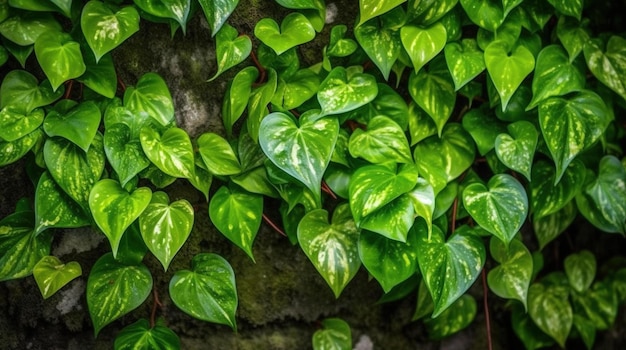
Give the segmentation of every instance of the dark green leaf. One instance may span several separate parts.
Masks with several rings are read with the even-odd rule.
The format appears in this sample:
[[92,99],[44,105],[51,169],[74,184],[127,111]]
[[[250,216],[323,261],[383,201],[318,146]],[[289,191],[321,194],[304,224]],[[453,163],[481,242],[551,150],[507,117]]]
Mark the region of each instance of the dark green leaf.
[[549,214],[540,218],[533,217],[533,226],[535,233],[535,235],[539,243],[540,249],[542,249],[549,243],[560,235],[575,219],[578,213],[576,206],[573,201],[570,201],[561,209],[551,214]]
[[555,185],[555,178],[556,176],[554,167],[546,161],[538,161],[533,168],[532,172],[534,181],[530,182],[530,195],[532,212],[535,220],[558,211],[570,202],[581,191],[585,178],[585,168],[583,163],[579,161],[575,161],[570,164],[561,178]]
[[503,2],[495,0],[460,0],[461,5],[472,22],[480,27],[492,32],[496,32],[506,17],[506,14],[503,8]]
[[64,88],[54,91],[47,79],[38,84],[37,78],[27,71],[19,70],[12,70],[4,78],[0,87],[0,107],[12,106],[16,112],[27,114],[32,112],[35,108],[48,105],[61,97],[64,92]]
[[368,122],[366,131],[359,129],[355,130],[350,137],[349,146],[349,150],[352,157],[356,158],[360,157],[372,163],[383,163],[389,161],[393,161],[399,163],[412,163],[413,161],[410,148],[404,132],[396,122],[386,116],[380,115],[373,118]]
[[439,340],[456,333],[470,325],[477,313],[477,305],[476,300],[471,296],[466,294],[463,295],[453,303],[448,308],[435,318],[430,318],[425,320],[424,323],[428,331],[429,337],[434,340]]
[[120,123],[116,123],[106,128],[104,136],[104,149],[108,160],[114,170],[117,174],[121,185],[124,186],[133,178],[150,165],[150,162],[144,153],[139,140],[133,139],[129,128],[126,124]]
[[344,320],[337,318],[327,318],[322,321],[323,329],[318,330],[313,334],[312,342],[313,350],[343,350],[352,348],[352,339],[350,327]]
[[490,241],[490,252],[494,259],[500,264],[489,271],[487,278],[490,289],[497,295],[503,298],[519,300],[523,304],[525,309],[527,309],[527,295],[532,276],[533,268],[533,259],[530,253],[524,244],[519,240],[515,239],[510,242],[508,248],[498,239],[492,238]]
[[626,99],[626,39],[618,36],[611,36],[603,52],[601,39],[594,39],[586,42],[584,46],[584,54],[587,65],[595,77],[624,99]]
[[482,109],[470,109],[463,117],[462,124],[463,128],[472,136],[479,152],[483,156],[490,152],[495,146],[497,138],[499,134],[505,132],[505,124],[498,120],[493,114]]
[[583,0],[548,0],[549,3],[555,7],[557,11],[568,16],[570,16],[580,20],[583,8]]
[[115,336],[114,350],[121,350],[150,349],[180,349],[180,339],[172,330],[166,327],[160,318],[155,326],[151,327],[147,319],[141,319],[136,322],[125,327]]
[[560,285],[551,285],[547,286],[539,283],[535,283],[530,288],[528,292],[528,313],[535,324],[544,332],[553,338],[563,348],[568,337],[573,321],[573,313],[571,305],[568,299],[568,288]]
[[594,255],[588,250],[584,250],[578,253],[568,255],[564,261],[564,269],[571,287],[576,291],[581,293],[586,291],[591,286],[596,274],[596,260]]
[[86,40],[94,54],[96,63],[100,60],[102,56],[115,48],[139,30],[139,15],[134,6],[126,6],[115,12],[108,6],[104,3],[99,1],[89,1],[83,8],[81,14],[81,27]]
[[60,33],[62,29],[61,26],[55,18],[49,13],[44,13],[22,12],[21,14],[17,14],[8,18],[1,23],[0,24],[0,34],[14,43],[21,46],[33,45],[40,35],[44,33]]
[[198,0],[202,8],[203,12],[210,27],[212,35],[215,35],[220,29],[234,10],[238,4],[240,0]]
[[232,128],[237,121],[242,115],[247,105],[249,96],[250,96],[253,82],[257,79],[259,72],[257,68],[249,66],[244,68],[236,74],[234,78],[229,82],[229,86],[224,97],[222,105],[222,116],[227,135],[232,136]]
[[191,4],[191,0],[133,0],[138,7],[149,14],[160,18],[171,19],[181,26],[184,33],[186,30],[186,26],[190,13],[192,5]]
[[86,67],[85,73],[80,77],[77,80],[96,92],[108,98],[112,98],[115,97],[118,82],[115,67],[111,55],[107,54],[101,57],[100,61],[96,62],[93,53],[85,53],[83,56]]

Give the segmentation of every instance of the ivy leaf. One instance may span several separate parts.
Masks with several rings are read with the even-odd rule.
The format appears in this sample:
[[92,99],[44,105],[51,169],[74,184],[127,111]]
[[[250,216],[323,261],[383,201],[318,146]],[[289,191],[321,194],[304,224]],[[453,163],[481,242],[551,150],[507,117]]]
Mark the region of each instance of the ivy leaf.
[[[380,70],[386,80],[388,80],[390,72],[399,55],[402,48],[402,43],[399,31],[392,26],[396,23],[388,23],[378,20],[374,20],[363,24],[354,29],[354,34],[358,42],[368,56],[376,65]],[[379,1],[376,3],[380,4],[384,2]]]
[[97,63],[93,54],[87,51],[83,56],[86,67],[85,73],[80,77],[76,79],[99,94],[108,98],[114,98],[117,90],[117,83],[118,85],[117,75],[111,54],[105,54]]
[[441,314],[469,289],[479,275],[485,262],[486,254],[484,246],[480,238],[466,231],[458,232],[449,238],[447,242],[443,233],[437,226],[433,226],[430,238],[426,226],[418,222],[416,228],[418,237],[417,254],[419,267],[427,287],[433,299],[434,304],[433,319]]
[[38,128],[44,122],[45,113],[43,109],[36,109],[28,113],[23,113],[19,111],[19,107],[12,105],[8,105],[0,110],[0,138],[7,142],[11,142],[21,138],[29,134]]
[[254,262],[254,257],[252,251],[252,245],[260,227],[263,211],[263,197],[259,195],[236,189],[237,188],[229,189],[228,187],[222,186],[213,196],[209,204],[209,215],[213,223],[220,232],[227,238],[243,250]]
[[378,95],[378,89],[376,81],[374,77],[368,74],[358,73],[349,76],[347,70],[342,67],[335,67],[321,83],[317,94],[317,98],[322,108],[322,115],[337,114],[343,113],[351,111],[372,101]]
[[441,22],[438,22],[425,28],[411,25],[403,26],[400,31],[400,35],[403,46],[408,54],[416,73],[417,74],[423,66],[434,58],[445,46],[447,39],[446,29]]
[[383,290],[387,293],[395,286],[412,276],[417,271],[417,235],[414,229],[409,231],[406,242],[402,242],[390,239],[379,234],[365,230],[361,232],[358,244],[358,249],[360,258],[366,268],[382,286]]
[[570,62],[574,61],[590,39],[590,34],[587,28],[589,21],[587,18],[580,21],[567,16],[560,16],[557,25],[557,30],[556,28],[557,36],[561,43],[568,53]]
[[564,261],[564,269],[570,285],[575,291],[582,293],[588,290],[596,276],[596,270],[597,266],[595,256],[589,250],[583,250],[578,253],[571,254],[566,257]]
[[191,0],[133,0],[134,3],[142,10],[151,15],[162,18],[175,20],[182,28],[184,34],[186,31],[186,24],[189,19],[191,8]]
[[104,137],[104,149],[108,160],[114,170],[117,174],[121,185],[124,186],[133,178],[150,165],[150,162],[144,153],[139,140],[133,138],[130,129],[126,124],[119,123],[106,127]]
[[606,49],[603,53],[602,46],[602,42],[598,39],[594,39],[587,41],[584,47],[584,55],[589,69],[598,80],[622,97],[624,99],[626,99],[626,39],[616,36],[611,36],[606,45]]
[[14,43],[21,46],[33,45],[40,35],[44,33],[59,33],[63,30],[61,26],[51,13],[40,13],[26,12],[9,17],[0,24],[0,34]]
[[82,9],[80,22],[83,33],[88,44],[95,56],[96,64],[101,59],[103,55],[111,51],[139,30],[139,25],[140,17],[134,6],[126,6],[115,12],[104,3],[99,1],[89,1]]
[[532,172],[534,181],[530,182],[530,197],[534,220],[555,213],[568,204],[576,195],[580,193],[585,181],[586,169],[584,165],[581,161],[575,160],[570,164],[557,184],[556,185],[554,180],[556,176],[554,167],[545,161],[538,161],[535,165]]
[[91,145],[86,153],[76,145],[62,138],[48,138],[44,145],[43,153],[46,165],[50,174],[58,185],[74,200],[85,210],[89,211],[89,194],[92,188],[101,176],[104,169],[106,158],[103,149],[103,137],[97,133]]
[[358,245],[359,233],[351,216],[349,206],[345,204],[337,207],[334,212],[330,224],[328,222],[328,211],[321,209],[316,209],[307,213],[300,222],[297,229],[298,241],[302,249],[332,290],[337,299],[344,288],[356,274],[362,262],[358,257]]
[[73,228],[91,225],[90,217],[86,215],[81,207],[68,196],[63,191],[55,182],[47,171],[41,175],[36,189],[35,198],[35,231],[37,235],[48,228]]
[[110,179],[103,179],[94,185],[89,195],[89,206],[96,223],[108,239],[111,245],[113,256],[117,256],[118,248],[123,235],[126,230],[140,215],[146,208],[150,202],[152,195],[151,189],[144,187],[136,189],[130,193],[125,190],[117,181]]
[[563,348],[570,331],[573,321],[573,314],[572,307],[568,299],[569,292],[567,287],[558,284],[546,286],[539,283],[535,283],[529,288],[528,295],[528,312],[531,318],[540,329],[554,339]]
[[327,318],[322,321],[323,328],[316,331],[313,336],[312,342],[313,350],[333,350],[352,349],[352,339],[350,327],[346,322],[338,318]]
[[195,166],[192,144],[188,134],[182,129],[174,127],[167,129],[161,134],[152,127],[148,126],[141,129],[140,138],[142,148],[147,158],[161,170],[165,173],[171,176],[183,178],[188,178],[192,177]]
[[226,23],[217,34],[216,39],[216,55],[218,68],[215,74],[208,82],[212,81],[224,72],[240,63],[248,57],[252,49],[252,44],[250,39],[248,36],[244,35],[239,36],[237,30],[233,27]]
[[430,338],[434,340],[439,340],[456,333],[470,325],[475,318],[477,311],[477,304],[474,298],[470,295],[464,294],[437,317],[426,319],[424,322]]
[[528,212],[528,201],[526,193],[523,186],[514,178],[507,174],[497,174],[490,179],[487,186],[477,182],[471,184],[465,187],[462,197],[465,208],[472,217],[480,226],[500,239],[507,246],[520,229],[526,219]]
[[259,73],[258,68],[250,66],[244,68],[236,74],[234,78],[230,82],[223,100],[222,109],[222,116],[228,137],[232,136],[232,130],[234,125],[242,115],[247,105],[252,89],[252,85],[258,77]]
[[518,121],[507,125],[508,134],[504,133],[498,135],[495,142],[495,151],[498,158],[502,163],[510,169],[520,173],[526,177],[531,182],[531,172],[532,164],[539,137],[539,134],[534,125],[527,121]]
[[80,147],[83,151],[87,152],[98,131],[101,119],[101,112],[97,105],[92,101],[86,101],[79,104],[65,113],[60,113],[53,110],[48,113],[43,124],[44,130],[49,137],[60,136],[70,141]]
[[491,238],[490,243],[490,251],[493,258],[500,264],[489,271],[487,278],[490,289],[497,295],[503,298],[519,300],[527,311],[527,296],[533,272],[533,259],[530,253],[524,244],[519,240],[515,239],[511,241],[507,248],[499,239]]
[[551,97],[542,102],[539,106],[539,120],[541,129],[548,148],[556,166],[555,184],[558,182],[572,160],[582,151],[590,147],[601,137],[612,118],[602,98],[594,92],[588,90],[584,90],[569,98],[557,97]]
[[407,0],[381,0],[383,1],[375,0],[359,0],[359,21],[356,27],[359,27],[370,19],[381,15],[393,9],[406,1]]
[[586,182],[581,193],[576,196],[576,203],[582,215],[595,226],[606,232],[616,232],[626,234],[626,191],[622,190],[626,187],[626,171],[623,164],[614,156],[605,156],[600,160],[598,177],[594,177],[591,172],[588,173]]
[[339,125],[336,118],[324,118],[313,121],[303,116],[299,119],[300,125],[285,113],[275,112],[265,117],[261,123],[259,137],[259,142],[263,151],[270,160],[279,168],[305,185],[315,196],[318,208],[321,204],[321,183],[325,170],[329,164],[339,131]]
[[456,92],[485,70],[484,53],[479,48],[475,39],[463,39],[459,42],[449,42],[444,48],[444,53],[447,65],[454,82]]
[[29,134],[24,136],[21,138],[14,141],[8,142],[0,139],[0,166],[8,165],[22,158],[43,136],[43,132],[37,129]]
[[406,242],[408,232],[415,220],[415,211],[410,197],[405,194],[397,198],[368,215],[363,218],[358,224],[359,228],[368,230],[376,233],[389,239],[402,242]]
[[570,201],[561,209],[556,212],[540,218],[533,217],[533,226],[537,240],[538,240],[540,249],[543,249],[549,243],[560,235],[575,219],[578,213],[576,206],[573,201]]
[[502,107],[503,112],[506,108],[509,101],[524,79],[528,75],[532,72],[535,66],[535,59],[531,51],[521,44],[511,49],[506,41],[496,40],[489,44],[485,49],[484,56],[486,67],[490,77],[496,88],[501,99]]
[[107,253],[97,260],[92,268],[87,282],[86,297],[89,311],[96,336],[103,327],[140,306],[147,298],[152,290],[153,282],[150,272],[143,264],[133,265],[127,265],[117,261],[111,253]]
[[350,137],[349,144],[349,150],[352,157],[356,158],[360,157],[372,163],[383,163],[389,161],[393,161],[399,163],[412,163],[413,161],[410,148],[404,132],[396,122],[386,116],[380,115],[370,120],[367,125],[367,130],[358,129],[354,131]]
[[532,84],[533,98],[527,108],[527,110],[531,109],[549,97],[554,96],[562,96],[572,92],[579,91],[583,89],[585,85],[585,78],[582,71],[578,67],[571,63],[567,54],[560,45],[550,45],[543,48],[538,55]]
[[139,217],[139,225],[142,237],[147,247],[161,263],[166,271],[170,263],[187,239],[191,232],[194,220],[194,210],[190,203],[186,200],[182,199],[170,203],[169,198],[165,192],[155,192],[152,196],[151,201]]
[[292,48],[310,41],[315,38],[315,30],[307,18],[302,13],[294,12],[286,16],[283,20],[279,28],[278,24],[272,18],[264,18],[257,22],[254,31],[255,36],[263,43],[271,48],[279,55]]
[[568,16],[570,16],[580,20],[581,18],[583,7],[583,0],[548,0],[549,3],[556,8],[557,11]]
[[228,141],[219,135],[214,133],[204,133],[197,140],[199,151],[203,161],[206,166],[208,171],[215,175],[234,175],[238,174],[243,170],[234,151]]
[[139,319],[138,321],[123,328],[115,337],[114,350],[128,350],[145,348],[160,349],[178,349],[181,347],[179,337],[170,329],[165,326],[162,319],[157,320],[157,324],[151,327],[147,319]]
[[234,272],[230,264],[219,255],[210,253],[202,253],[194,256],[192,260],[192,270],[180,270],[175,273],[169,284],[169,292],[173,302],[182,310],[188,314],[200,320],[227,325],[236,330],[235,314],[238,302]]
[[29,114],[36,108],[51,104],[62,96],[65,90],[63,86],[55,91],[51,87],[49,80],[44,80],[39,84],[37,78],[27,71],[21,70],[11,70],[4,78],[0,87],[0,107],[12,106],[15,111],[20,113]]
[[78,42],[72,40],[72,37],[68,34],[57,32],[47,32],[40,35],[35,43],[34,49],[39,63],[44,72],[48,78],[54,91],[62,84],[66,81],[80,76],[87,70],[80,50],[80,46]]
[[33,267],[33,275],[35,280],[44,299],[46,299],[53,295],[60,289],[74,279],[82,275],[82,269],[78,262],[73,261],[66,264],[62,263],[56,256],[45,256]]
[[235,9],[239,2],[239,0],[198,0],[202,8],[203,12],[210,27],[212,35],[214,35],[219,32],[222,27]]
[[147,117],[151,117],[161,125],[166,127],[174,118],[174,108],[171,95],[167,86],[162,77],[155,73],[147,73],[140,78],[135,87],[128,86],[124,94],[124,106],[143,119],[147,119]]

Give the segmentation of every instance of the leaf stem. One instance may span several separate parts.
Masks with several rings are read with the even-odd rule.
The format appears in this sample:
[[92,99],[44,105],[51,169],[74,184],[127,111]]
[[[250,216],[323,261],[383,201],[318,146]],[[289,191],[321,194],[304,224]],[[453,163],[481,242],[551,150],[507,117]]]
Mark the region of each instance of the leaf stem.
[[150,319],[150,327],[154,329],[156,322],[156,314],[157,306],[161,308],[162,305],[158,297],[158,293],[156,288],[153,288],[153,302],[151,314]]
[[257,83],[260,84],[264,82],[265,82],[266,76],[266,72],[264,68],[260,63],[254,51],[250,51],[250,57],[251,57],[255,65],[258,69],[260,74]]
[[482,273],[483,295],[484,310],[485,314],[485,318],[487,337],[488,350],[492,350],[493,348],[491,333],[490,315],[489,311],[488,298],[488,291],[486,275],[486,268],[483,268]]
[[284,231],[279,228],[264,212],[262,215],[264,221],[269,225],[277,232],[281,235],[287,237],[287,236],[284,232]]
[[70,81],[67,81],[65,85],[66,85],[66,90],[64,96],[63,94],[63,99],[69,99],[71,95],[71,93],[73,86],[74,81],[72,80],[68,80]]
[[334,199],[335,199],[336,201],[337,197],[334,192],[330,188],[325,181],[322,181],[321,187],[322,191],[323,191],[328,194]]

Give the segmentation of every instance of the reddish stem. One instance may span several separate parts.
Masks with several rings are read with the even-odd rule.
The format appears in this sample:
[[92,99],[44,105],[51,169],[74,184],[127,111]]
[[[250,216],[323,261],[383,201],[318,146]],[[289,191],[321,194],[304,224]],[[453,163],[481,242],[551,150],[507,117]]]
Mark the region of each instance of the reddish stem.
[[321,187],[322,191],[323,191],[328,194],[334,199],[337,199],[337,197],[334,193],[326,183],[325,181],[322,181]]
[[153,287],[153,302],[150,320],[150,324],[151,328],[154,328],[156,323],[156,314],[157,306],[160,307],[162,306],[161,302],[159,301],[157,289]]
[[125,92],[126,88],[126,86],[119,76],[119,74],[117,80],[117,81],[120,88],[122,92]]
[[458,195],[453,202],[452,213],[451,221],[450,225],[451,233],[452,235],[455,231],[456,227],[456,219],[458,207]]
[[68,99],[70,98],[73,85],[74,81],[72,80],[70,80],[66,82],[66,90],[64,96],[63,94],[63,99]]
[[273,229],[281,235],[287,237],[283,230],[282,230],[268,217],[263,212],[262,216],[265,222],[270,225]]
[[490,317],[488,301],[488,291],[486,275],[486,268],[483,268],[482,272],[483,294],[484,296],[483,301],[484,305],[485,317],[487,337],[488,350],[492,350],[493,349],[491,333]]
[[260,84],[264,82],[266,77],[266,72],[264,68],[260,63],[254,51],[251,51],[250,55],[255,65],[258,69],[260,74],[258,80],[257,78],[257,83]]

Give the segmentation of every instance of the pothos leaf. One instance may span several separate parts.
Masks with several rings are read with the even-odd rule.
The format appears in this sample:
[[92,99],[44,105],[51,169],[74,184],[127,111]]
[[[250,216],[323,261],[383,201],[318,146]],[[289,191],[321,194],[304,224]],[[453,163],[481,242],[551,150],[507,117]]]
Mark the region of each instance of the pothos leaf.
[[234,10],[238,4],[239,0],[198,0],[201,6],[207,21],[210,27],[212,35],[215,35],[220,29]]
[[206,166],[208,171],[215,175],[235,175],[240,173],[242,169],[237,156],[231,146],[224,138],[217,134],[213,133],[204,133],[197,140],[199,151],[203,161]]
[[485,70],[485,63],[483,53],[478,46],[475,39],[463,39],[459,42],[461,43],[455,42],[448,43],[444,48],[444,52],[447,65],[454,82],[455,88],[457,91]]
[[318,330],[314,333],[312,341],[313,350],[339,350],[352,348],[352,340],[350,327],[344,320],[337,318],[327,318],[322,321],[323,329]]
[[179,337],[170,329],[164,325],[162,319],[159,319],[156,324],[152,328],[147,319],[139,319],[138,321],[123,328],[115,337],[114,350],[128,350],[140,348],[165,349],[178,349],[181,347]]
[[557,341],[561,347],[564,347],[566,338],[568,337],[573,321],[573,313],[571,305],[568,299],[568,288],[561,285],[552,285],[546,286],[540,283],[535,283],[530,288],[528,294],[528,311],[531,318],[540,329]]
[[561,209],[553,213],[540,218],[533,217],[533,226],[537,240],[538,240],[540,249],[542,249],[549,243],[556,238],[573,222],[577,215],[578,211],[574,202],[575,201],[570,201]]
[[86,101],[77,105],[66,112],[59,112],[54,110],[49,112],[43,124],[44,130],[49,137],[60,136],[70,141],[80,147],[83,151],[87,152],[98,130],[101,119],[101,112],[97,105],[92,101]]
[[47,32],[40,35],[35,43],[35,52],[38,61],[47,77],[50,81],[52,88],[56,91],[61,84],[68,80],[81,76],[86,70],[86,66],[83,59],[79,43],[73,40],[69,34],[58,32]]
[[604,84],[614,91],[624,99],[626,99],[626,39],[618,36],[613,36],[609,38],[604,53],[602,47],[602,42],[598,39],[593,39],[587,42],[584,47],[584,55],[588,66],[593,75]]
[[283,20],[279,28],[277,22],[270,18],[262,18],[255,26],[254,35],[266,45],[270,47],[279,55],[293,47],[300,45],[312,40],[315,36],[315,30],[310,21],[301,13],[295,12],[286,16]]
[[0,110],[0,138],[7,142],[11,142],[21,138],[37,129],[44,122],[45,111],[42,109],[36,109],[28,113],[22,113],[19,107],[12,105],[8,105]]
[[47,79],[39,83],[36,77],[24,70],[11,70],[4,78],[0,87],[0,107],[12,106],[16,112],[27,114],[31,113],[35,108],[49,105],[62,96],[65,90],[63,86],[55,91]]
[[409,25],[403,26],[400,32],[401,41],[411,60],[415,73],[418,73],[422,67],[436,56],[445,46],[447,37],[446,28],[439,22],[430,26],[423,28],[417,26]]
[[37,235],[46,229],[54,227],[59,228],[75,228],[90,225],[91,221],[80,206],[68,196],[63,191],[55,182],[47,171],[40,176],[35,195],[35,230]]
[[357,25],[357,27],[361,25],[370,19],[381,15],[391,10],[401,4],[407,1],[405,0],[384,0],[380,1],[376,0],[359,0],[359,22]]
[[437,317],[424,320],[430,338],[435,340],[444,338],[458,332],[471,324],[475,317],[477,312],[477,304],[475,298],[465,293]]
[[224,97],[222,107],[222,116],[226,130],[228,136],[232,136],[232,128],[237,121],[242,115],[247,105],[252,88],[253,82],[257,79],[259,72],[257,68],[249,66],[244,68],[236,74],[234,78],[229,82],[229,86]]
[[188,134],[182,129],[174,127],[167,129],[161,134],[153,127],[147,126],[141,129],[140,138],[142,148],[145,154],[152,163],[165,173],[171,176],[183,178],[190,178],[193,174],[195,168],[192,144]]
[[186,30],[186,24],[188,20],[191,9],[191,0],[133,0],[138,7],[151,15],[158,17],[175,20],[182,28],[184,33]]
[[389,161],[393,161],[399,163],[412,163],[413,161],[409,145],[404,132],[396,122],[386,116],[380,115],[373,118],[368,122],[366,131],[359,129],[355,130],[350,137],[349,144],[349,151],[353,158],[361,157],[372,163],[383,163]]
[[388,80],[389,74],[402,49],[402,44],[399,31],[395,28],[383,21],[374,20],[363,24],[354,29],[354,34],[357,40],[370,59],[375,63],[380,70],[386,80]]
[[532,276],[533,268],[533,259],[530,253],[524,244],[520,241],[516,239],[512,240],[507,248],[499,239],[492,238],[490,242],[490,247],[491,255],[501,264],[490,270],[487,277],[487,281],[491,290],[500,297],[519,300],[523,304],[525,309],[527,309],[527,296]]
[[139,116],[143,119],[149,117],[153,119],[163,126],[168,125],[174,118],[174,108],[170,92],[165,82],[162,77],[155,73],[147,73],[140,78],[135,87],[128,86],[124,94],[124,106]]
[[248,57],[252,49],[252,44],[250,39],[248,36],[244,35],[239,36],[237,30],[228,24],[227,24],[220,29],[221,30],[217,33],[216,42],[217,72],[212,78],[208,80],[209,82],[215,79],[225,71],[235,66],[240,63]]
[[564,269],[570,285],[576,292],[585,292],[592,284],[596,276],[597,265],[595,256],[589,250],[583,250],[578,253],[571,254],[566,257],[563,263]]
[[560,12],[566,15],[574,17],[580,21],[583,7],[583,0],[548,0],[548,2],[556,8]]
[[106,127],[104,137],[104,148],[109,162],[117,174],[121,185],[124,186],[134,177],[150,165],[150,162],[144,153],[139,140],[132,138],[130,128],[125,124],[121,123],[117,123],[110,126]]
[[62,263],[56,256],[45,256],[33,267],[33,274],[36,282],[44,299],[47,299],[68,283],[82,274],[82,270],[78,262],[73,261],[66,264]]
[[584,165],[581,161],[575,160],[570,164],[557,184],[556,185],[554,180],[556,176],[554,167],[546,161],[538,161],[533,168],[533,177],[535,180],[529,183],[531,204],[534,219],[538,219],[547,215],[557,212],[571,201],[581,190],[584,184],[586,169]]
[[0,166],[8,165],[22,158],[43,136],[43,132],[36,130],[14,141],[8,142],[0,139]]
[[317,98],[322,108],[322,115],[337,114],[351,111],[372,101],[378,93],[378,89],[376,81],[374,77],[368,74],[358,73],[349,76],[347,70],[342,67],[335,67],[321,83],[317,94]]
[[539,134],[534,125],[527,121],[522,121],[513,122],[507,126],[508,134],[503,133],[498,135],[495,141],[495,151],[499,160],[510,169],[518,172],[525,176],[530,182],[531,178],[531,169],[534,156],[538,141]]

